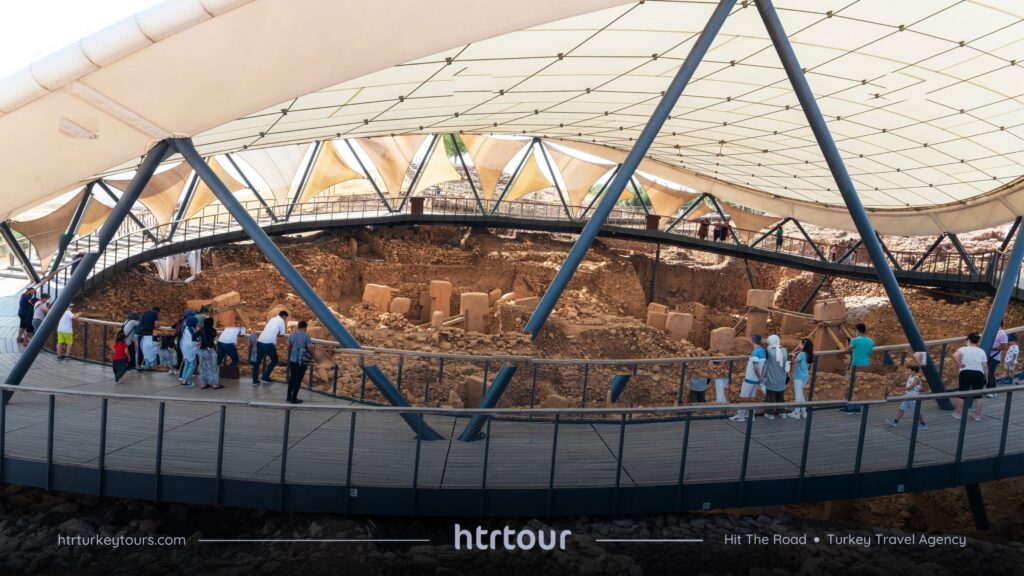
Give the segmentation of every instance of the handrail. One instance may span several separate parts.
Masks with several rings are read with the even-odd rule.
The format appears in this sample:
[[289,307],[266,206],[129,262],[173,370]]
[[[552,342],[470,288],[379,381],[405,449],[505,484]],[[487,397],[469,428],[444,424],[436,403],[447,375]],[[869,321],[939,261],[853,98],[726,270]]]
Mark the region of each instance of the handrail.
[[[518,355],[486,355],[458,354],[368,346],[357,349],[344,348],[338,341],[325,339],[313,338],[314,343],[335,347],[340,354],[368,357],[386,354],[399,356],[429,358],[442,358],[446,360],[470,362],[498,361],[517,362],[544,365],[577,365],[581,364],[600,365],[640,365],[709,362],[745,361],[749,355],[642,358],[541,358]],[[908,343],[875,346],[871,352],[876,353],[911,350]],[[939,339],[928,340],[924,343],[929,347],[963,342],[966,337],[959,336]],[[80,317],[76,321],[103,326],[116,327],[123,326],[122,322]],[[815,357],[846,355],[844,350],[815,351]],[[1007,334],[1024,333],[1024,326],[1006,328]],[[160,326],[159,329],[170,330],[171,326]]]
[[[402,407],[361,403],[335,404],[310,402],[299,405],[280,402],[271,402],[256,400],[241,400],[112,393],[75,389],[42,387],[26,385],[0,384],[0,390],[27,392],[60,396],[90,397],[123,400],[143,400],[157,402],[176,402],[198,404],[242,406],[257,408],[276,408],[289,410],[363,412],[409,414],[457,415],[461,417],[469,415],[589,415],[658,414],[678,414],[743,410],[758,410],[778,408],[834,408],[851,404],[864,405],[890,404],[907,400],[923,401],[978,396],[979,390],[919,394],[912,396],[892,396],[877,400],[861,400],[854,402],[842,400],[827,400],[800,402],[769,403],[761,402],[716,404],[712,403],[681,406],[644,406],[585,408],[457,408],[412,406]],[[985,393],[1002,394],[1024,391],[1024,384],[986,389]]]

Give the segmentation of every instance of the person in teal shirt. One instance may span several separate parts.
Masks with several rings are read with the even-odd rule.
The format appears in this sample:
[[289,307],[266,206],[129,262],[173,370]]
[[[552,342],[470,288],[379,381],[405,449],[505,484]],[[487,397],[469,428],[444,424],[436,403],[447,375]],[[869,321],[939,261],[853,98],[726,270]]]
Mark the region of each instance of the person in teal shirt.
[[[856,326],[856,336],[849,341],[849,345],[845,351],[851,355],[850,370],[850,374],[851,382],[855,377],[857,368],[865,368],[870,366],[871,361],[870,357],[874,347],[874,341],[867,336],[867,330],[865,324],[859,322]],[[863,408],[858,404],[850,404],[839,411],[845,414],[859,414]]]

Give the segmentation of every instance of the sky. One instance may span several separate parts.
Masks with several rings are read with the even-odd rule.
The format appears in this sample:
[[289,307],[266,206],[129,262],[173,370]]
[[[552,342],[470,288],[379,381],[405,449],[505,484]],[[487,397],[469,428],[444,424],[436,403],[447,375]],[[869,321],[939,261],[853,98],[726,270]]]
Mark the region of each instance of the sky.
[[0,0],[0,78],[8,76],[43,56],[53,52],[91,33],[132,15],[137,12],[160,2],[162,0]]

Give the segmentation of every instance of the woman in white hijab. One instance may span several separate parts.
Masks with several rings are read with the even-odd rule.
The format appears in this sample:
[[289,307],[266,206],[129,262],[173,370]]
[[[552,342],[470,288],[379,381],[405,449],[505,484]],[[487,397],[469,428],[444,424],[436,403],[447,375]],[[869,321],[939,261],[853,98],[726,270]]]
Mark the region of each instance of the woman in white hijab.
[[[779,336],[772,334],[768,338],[767,358],[765,364],[764,381],[766,389],[766,403],[785,403],[785,393],[787,381],[787,375],[788,351],[781,345]],[[773,408],[765,412],[765,418],[774,419],[776,415],[784,413],[781,408]]]

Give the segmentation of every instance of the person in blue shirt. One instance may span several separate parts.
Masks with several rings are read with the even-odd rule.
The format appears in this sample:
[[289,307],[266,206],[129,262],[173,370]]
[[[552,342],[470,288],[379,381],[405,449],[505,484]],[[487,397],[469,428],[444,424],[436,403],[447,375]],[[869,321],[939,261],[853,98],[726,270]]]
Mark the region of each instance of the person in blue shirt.
[[[740,398],[755,398],[757,389],[764,383],[765,360],[766,362],[767,354],[762,344],[762,338],[760,334],[756,334],[751,337],[753,348],[748,361],[741,389]],[[745,422],[749,411],[752,420],[754,415],[752,410],[741,410],[729,419],[736,422]]]
[[[850,340],[846,352],[851,356],[850,367],[850,376],[851,382],[854,381],[857,369],[859,368],[863,369],[869,367],[871,363],[871,354],[875,345],[873,340],[867,336],[867,329],[864,323],[858,323],[856,326],[856,336]],[[861,404],[849,404],[839,411],[845,414],[859,414],[862,409]]]
[[[794,385],[794,401],[799,403],[807,401],[804,394],[804,389],[809,379],[809,369],[810,365],[814,360],[814,353],[813,344],[810,339],[804,338],[795,350],[793,356],[792,367],[793,373],[792,378]],[[800,407],[783,416],[790,418],[798,419],[807,417],[807,408]]]

